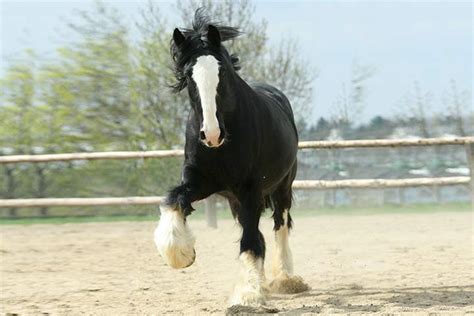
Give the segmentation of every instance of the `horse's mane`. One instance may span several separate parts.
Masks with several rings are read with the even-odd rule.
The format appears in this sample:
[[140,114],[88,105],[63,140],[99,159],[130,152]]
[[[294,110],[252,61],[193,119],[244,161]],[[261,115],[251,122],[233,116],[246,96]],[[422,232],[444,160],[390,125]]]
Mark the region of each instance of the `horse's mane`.
[[[207,35],[209,25],[212,25],[219,30],[221,41],[224,42],[235,38],[242,34],[242,33],[237,27],[225,26],[218,22],[211,22],[210,18],[205,13],[205,9],[201,7],[196,10],[192,24],[192,28],[186,28],[180,29],[186,39],[200,39],[205,40]],[[171,87],[175,92],[179,92],[187,86],[186,78],[183,69],[187,60],[188,55],[182,53],[171,38],[170,51],[174,64],[173,70],[177,81],[175,84],[171,85]],[[239,60],[238,56],[235,53],[230,56],[233,68],[237,71],[240,69]]]

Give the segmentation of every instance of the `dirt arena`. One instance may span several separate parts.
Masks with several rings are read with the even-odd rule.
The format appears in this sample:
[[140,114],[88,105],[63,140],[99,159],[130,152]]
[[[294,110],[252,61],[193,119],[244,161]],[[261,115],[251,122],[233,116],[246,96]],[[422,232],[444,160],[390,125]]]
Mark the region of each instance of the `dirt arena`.
[[[0,312],[24,314],[90,314],[113,315],[138,314],[219,314],[239,312],[255,312],[257,310],[227,309],[227,301],[238,275],[238,253],[239,227],[231,220],[220,221],[217,230],[206,228],[204,221],[189,221],[197,238],[197,259],[194,265],[184,270],[173,270],[165,265],[156,251],[152,240],[155,222],[127,222],[18,226],[1,226],[1,305]],[[278,312],[283,315],[327,313],[425,313],[437,312],[457,314],[474,313],[474,284],[473,217],[468,211],[430,214],[402,214],[296,217],[291,239],[296,272],[312,287],[311,291],[293,295],[269,295],[267,312]],[[265,219],[261,225],[267,241],[267,279],[269,277],[273,240],[270,220]]]

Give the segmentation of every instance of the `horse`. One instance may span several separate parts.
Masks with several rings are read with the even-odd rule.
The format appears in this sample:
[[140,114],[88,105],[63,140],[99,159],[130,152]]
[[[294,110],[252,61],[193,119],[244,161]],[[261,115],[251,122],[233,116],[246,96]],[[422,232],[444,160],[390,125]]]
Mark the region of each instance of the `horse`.
[[[236,286],[230,301],[232,305],[264,305],[268,291],[283,292],[300,292],[308,288],[301,278],[293,275],[292,255],[289,246],[288,235],[293,222],[289,212],[292,204],[292,184],[297,172],[298,135],[290,102],[282,92],[267,83],[249,84],[238,75],[239,57],[228,52],[223,43],[242,35],[238,28],[212,23],[202,9],[197,9],[191,28],[174,30],[170,45],[176,83],[172,85],[174,91],[179,92],[187,88],[191,106],[186,124],[185,139],[185,152],[181,183],[169,191],[164,203],[160,205],[161,216],[154,234],[154,240],[158,250],[165,262],[173,268],[186,268],[194,263],[196,256],[194,248],[195,239],[188,225],[187,218],[193,211],[192,203],[216,193],[227,198],[233,215],[242,228],[239,259],[243,268],[243,278]],[[259,229],[259,220],[265,208],[272,208],[274,221],[275,247],[272,268],[274,280],[266,283],[264,268],[265,240]]]

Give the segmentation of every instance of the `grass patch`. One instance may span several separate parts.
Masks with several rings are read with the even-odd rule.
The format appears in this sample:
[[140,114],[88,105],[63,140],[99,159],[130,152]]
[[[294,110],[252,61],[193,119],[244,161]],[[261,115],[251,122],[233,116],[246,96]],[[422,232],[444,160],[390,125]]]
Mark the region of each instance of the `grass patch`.
[[[449,203],[447,204],[417,204],[401,206],[394,205],[372,206],[343,206],[331,208],[330,207],[306,208],[299,208],[292,210],[292,216],[296,218],[299,217],[306,217],[328,215],[338,215],[342,216],[361,215],[400,214],[410,214],[425,213],[427,214],[441,212],[467,212],[472,211],[470,203]],[[143,221],[158,221],[158,216],[154,214],[148,214],[146,215],[119,215],[97,216],[61,216],[39,217],[7,218],[0,219],[0,225],[22,225],[45,224],[87,223],[94,222],[117,222],[130,221],[134,222]],[[192,221],[204,219],[204,212],[199,209],[188,218]],[[218,219],[230,219],[232,216],[229,210],[218,210]],[[263,216],[268,217],[272,214],[268,209]]]

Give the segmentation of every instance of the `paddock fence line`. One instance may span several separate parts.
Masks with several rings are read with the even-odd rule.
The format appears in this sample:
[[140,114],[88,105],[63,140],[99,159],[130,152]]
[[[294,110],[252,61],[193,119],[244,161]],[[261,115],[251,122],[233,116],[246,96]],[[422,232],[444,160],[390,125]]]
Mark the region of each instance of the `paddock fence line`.
[[158,196],[135,196],[133,197],[115,197],[93,198],[61,198],[17,199],[6,199],[0,200],[0,207],[7,207],[11,208],[20,207],[40,207],[63,206],[102,206],[125,205],[157,205],[163,202],[166,197]]
[[[184,155],[184,150],[177,149],[175,150],[135,151],[121,151],[99,152],[47,154],[21,155],[14,155],[0,156],[0,164],[13,163],[35,163],[78,160],[96,160],[115,159],[113,160],[128,159],[163,158],[170,157],[180,157]],[[474,143],[474,137],[458,137],[456,138],[433,138],[411,139],[385,139],[363,140],[318,141],[305,141],[299,142],[299,149],[326,149],[347,148],[370,147],[396,147],[446,145],[465,145]]]
[[[424,186],[459,185],[470,184],[471,200],[474,210],[474,137],[458,137],[454,138],[392,139],[356,140],[324,141],[303,141],[299,143],[299,149],[335,149],[346,148],[391,147],[454,145],[464,145],[471,176],[453,177],[422,178],[400,179],[358,179],[336,180],[295,180],[292,188],[305,190],[314,189],[367,188],[386,188]],[[184,150],[131,151],[47,154],[29,155],[18,155],[0,156],[0,164],[33,163],[41,163],[78,160],[121,159],[137,159],[179,157],[184,156]],[[29,199],[0,199],[0,208],[11,208],[61,206],[94,206],[117,205],[157,205],[163,202],[164,197],[158,196],[139,196],[137,197],[114,197],[92,198],[51,198]],[[206,203],[206,218],[209,226],[217,227],[214,203]]]
[[[436,178],[391,179],[369,179],[347,180],[295,180],[293,183],[293,188],[302,190],[325,189],[362,188],[391,188],[402,187],[460,185],[469,184],[471,177],[438,177]],[[63,206],[99,206],[122,205],[157,205],[163,202],[165,198],[164,196],[136,196],[134,197],[115,197],[93,198],[61,198],[19,199],[0,199],[0,207],[40,207]]]

